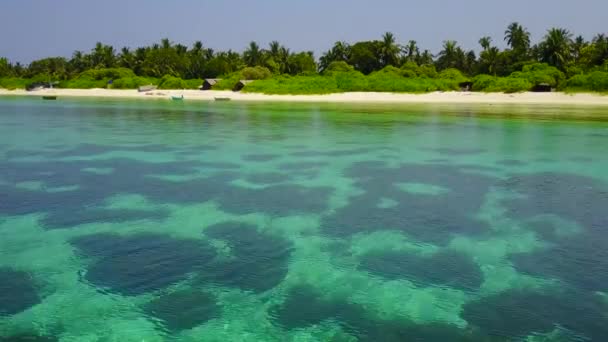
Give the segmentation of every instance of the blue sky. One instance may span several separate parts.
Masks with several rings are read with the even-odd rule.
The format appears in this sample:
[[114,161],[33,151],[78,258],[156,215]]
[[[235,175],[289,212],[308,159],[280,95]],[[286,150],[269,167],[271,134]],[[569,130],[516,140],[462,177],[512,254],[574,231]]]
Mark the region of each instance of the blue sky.
[[294,50],[313,50],[317,57],[337,40],[354,41],[379,38],[385,31],[392,31],[403,44],[410,39],[417,40],[422,49],[427,48],[436,54],[443,40],[452,39],[468,49],[478,49],[478,38],[485,35],[493,37],[495,44],[502,47],[504,30],[511,21],[518,21],[528,28],[535,42],[542,37],[547,28],[555,26],[563,27],[589,38],[600,32],[608,32],[608,0],[419,0],[415,1],[397,0],[309,0],[305,1],[277,0],[96,0],[2,0],[0,7],[0,56],[8,57],[11,61],[29,62],[34,59],[49,56],[70,56],[74,50],[89,51],[98,40],[113,45],[118,49],[123,46],[135,47],[152,43],[164,37],[188,45],[197,40],[214,49],[234,49],[241,52],[250,40],[255,40],[265,47],[270,40],[278,40]]

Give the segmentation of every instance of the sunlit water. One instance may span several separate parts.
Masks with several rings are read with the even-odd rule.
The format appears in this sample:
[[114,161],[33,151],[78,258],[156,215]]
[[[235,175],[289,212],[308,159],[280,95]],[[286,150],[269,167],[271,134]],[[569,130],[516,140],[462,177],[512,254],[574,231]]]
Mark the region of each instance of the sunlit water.
[[[206,103],[137,102],[18,99],[0,99],[0,341],[488,341],[521,340],[539,341],[608,340],[608,149],[608,124],[600,121],[536,120],[525,116],[542,110],[542,119],[559,113],[548,108],[428,107]],[[560,110],[561,117],[586,115],[586,109]]]

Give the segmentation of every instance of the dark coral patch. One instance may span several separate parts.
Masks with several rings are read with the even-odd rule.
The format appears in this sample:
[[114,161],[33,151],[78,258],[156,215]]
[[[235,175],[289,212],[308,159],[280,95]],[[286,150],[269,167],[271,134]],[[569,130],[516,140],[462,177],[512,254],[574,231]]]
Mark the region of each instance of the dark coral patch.
[[321,168],[327,166],[327,163],[323,162],[317,162],[312,161],[308,162],[296,162],[280,164],[279,169],[291,171],[289,170],[315,169]]
[[[200,168],[207,168],[213,171],[218,169],[238,167],[238,164],[188,161],[165,163],[150,163],[124,158],[97,160],[26,162],[16,162],[0,161],[0,172],[7,183],[38,181],[49,187],[60,187],[78,185],[77,190],[62,192],[52,192],[29,190],[7,185],[0,185],[0,198],[10,198],[10,201],[0,201],[0,213],[19,215],[35,213],[46,213],[47,217],[44,221],[48,228],[69,228],[71,224],[75,225],[97,221],[114,222],[143,219],[162,219],[167,215],[164,211],[151,212],[132,209],[113,211],[102,209],[107,199],[117,194],[126,193],[139,194],[156,203],[198,203],[214,200],[225,210],[236,213],[264,212],[281,215],[306,212],[318,212],[325,209],[328,196],[331,192],[331,188],[297,186],[293,185],[277,185],[261,189],[247,189],[231,185],[230,182],[241,177],[239,173],[226,171],[202,178],[179,181],[171,181],[153,176],[197,174]],[[81,171],[87,168],[110,168],[115,171],[111,174],[103,174]]]
[[329,299],[325,299],[315,290],[311,287],[307,286],[300,286],[291,289],[285,302],[280,307],[275,307],[271,310],[271,314],[278,325],[287,329],[293,329],[302,328],[318,324],[325,320],[332,318],[338,318],[345,312],[352,310],[352,305],[345,302],[333,301]]
[[170,152],[174,150],[168,146],[158,144],[136,145],[108,145],[86,144],[81,144],[71,148],[54,154],[57,157],[85,157],[117,151],[123,151],[146,152],[154,153],[163,152]]
[[460,329],[452,325],[439,323],[419,324],[406,320],[382,320],[371,315],[360,305],[349,303],[344,300],[324,297],[314,289],[308,286],[299,286],[291,290],[286,300],[282,305],[271,309],[271,315],[277,325],[289,330],[308,327],[329,320],[339,323],[346,332],[354,336],[360,341],[438,341],[482,341],[487,340],[482,336],[469,331]]
[[260,173],[252,174],[246,177],[246,180],[249,182],[261,184],[268,184],[284,182],[289,180],[291,178],[287,175],[282,173],[274,172],[270,172],[266,173]]
[[110,234],[95,234],[72,239],[71,243],[92,260],[84,277],[89,281],[98,286],[123,295],[137,295],[161,289],[185,279],[190,272],[198,271],[210,263],[215,256],[215,251],[209,246],[197,240],[175,239],[161,234],[140,234],[126,237]]
[[41,221],[47,229],[71,227],[83,224],[96,223],[117,223],[138,220],[161,220],[166,218],[169,214],[167,210],[153,210],[119,209],[86,209],[78,211],[66,211],[58,210],[49,214]]
[[189,289],[161,295],[144,306],[144,311],[150,315],[162,320],[165,328],[170,332],[176,332],[191,329],[221,315],[221,308],[216,302],[216,298],[212,295],[199,290]]
[[48,336],[43,336],[32,334],[19,334],[17,335],[4,336],[0,335],[0,340],[4,342],[53,342],[60,341],[56,337]]
[[323,211],[327,205],[327,201],[332,189],[327,187],[308,187],[282,184],[268,187],[261,189],[238,189],[235,187],[228,188],[224,187],[223,191],[219,191],[216,200],[224,210],[235,213],[242,214],[261,212],[282,216],[286,215],[311,212],[316,213]]
[[300,151],[291,153],[292,156],[301,157],[335,157],[348,156],[360,154],[364,154],[377,151],[383,150],[387,150],[389,149],[371,148],[354,148],[356,149],[336,150],[320,151],[310,150]]
[[453,251],[445,251],[434,254],[430,256],[420,256],[410,253],[395,251],[389,251],[387,252],[370,254],[365,256],[361,261],[360,268],[388,279],[407,279],[423,286],[428,286],[428,284],[451,287],[466,290],[475,290],[483,283],[483,275],[479,267],[469,256]]
[[[356,180],[356,186],[364,190],[364,194],[351,198],[348,206],[337,210],[323,219],[322,226],[326,233],[336,236],[346,236],[361,232],[380,230],[399,230],[419,240],[442,244],[450,240],[454,235],[463,234],[479,235],[488,231],[485,223],[475,219],[475,215],[478,211],[490,186],[496,182],[495,178],[464,171],[457,167],[445,165],[425,165],[409,164],[394,168],[389,168],[378,162],[356,163],[351,169],[347,170],[347,175]],[[403,183],[426,186],[426,188],[442,190],[437,192],[405,191],[397,185]],[[396,200],[397,205],[386,208],[376,207],[383,197]]]
[[527,162],[515,159],[502,159],[495,162],[498,164],[506,166],[524,166],[528,164]]
[[202,273],[205,280],[256,292],[262,292],[277,286],[285,277],[288,270],[288,262],[293,245],[288,240],[264,233],[259,233],[255,227],[247,224],[230,222],[219,224],[209,227],[204,231],[207,237],[225,242],[230,248],[232,256],[230,260],[215,263],[206,268]]
[[485,149],[473,148],[449,148],[445,147],[447,148],[426,148],[422,150],[429,151],[430,151],[438,153],[442,155],[454,156],[475,155],[480,154],[486,152],[486,150]]
[[608,334],[608,318],[606,314],[608,306],[597,296],[580,293],[544,293],[520,290],[512,290],[466,303],[463,308],[463,318],[489,335],[507,339],[520,339],[533,333],[549,333],[559,326],[573,331],[594,341],[603,341]]
[[261,162],[270,161],[277,158],[278,156],[274,154],[252,154],[248,155],[245,155],[240,158],[244,160],[247,161]]
[[578,157],[572,157],[568,159],[571,161],[573,161],[579,163],[591,163],[595,160],[592,158],[580,156]]
[[36,286],[31,277],[28,273],[7,268],[0,268],[0,317],[19,313],[30,308],[35,305],[40,303],[41,299],[37,291]]
[[514,176],[505,182],[504,186],[525,196],[521,198],[506,200],[505,204],[510,215],[521,220],[530,220],[539,215],[554,215],[566,220],[577,222],[582,226],[583,231],[570,236],[559,236],[555,234],[555,227],[548,223],[538,223],[533,227],[539,235],[551,242],[549,247],[532,252],[512,255],[511,259],[518,270],[525,273],[561,279],[579,288],[594,291],[604,291],[608,282],[608,220],[606,213],[608,206],[608,187],[605,183],[586,177],[567,174],[547,173]]
[[529,218],[541,214],[552,214],[580,223],[590,230],[608,229],[608,219],[605,214],[605,208],[608,208],[608,184],[588,177],[571,174],[555,173],[536,173],[516,175],[505,181],[502,185],[508,189],[522,194],[527,197],[504,201],[511,215],[520,218]]

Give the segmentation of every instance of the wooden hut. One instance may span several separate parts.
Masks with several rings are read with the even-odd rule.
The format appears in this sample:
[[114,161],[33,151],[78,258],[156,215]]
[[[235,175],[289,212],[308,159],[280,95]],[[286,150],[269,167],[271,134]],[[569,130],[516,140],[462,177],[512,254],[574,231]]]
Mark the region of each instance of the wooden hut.
[[201,87],[200,86],[200,90],[211,90],[214,85],[218,83],[222,79],[205,79]]
[[237,92],[241,90],[248,84],[254,81],[250,80],[241,80],[234,86],[233,91]]
[[551,92],[552,90],[552,88],[550,84],[546,83],[541,83],[536,85],[532,88],[532,92]]

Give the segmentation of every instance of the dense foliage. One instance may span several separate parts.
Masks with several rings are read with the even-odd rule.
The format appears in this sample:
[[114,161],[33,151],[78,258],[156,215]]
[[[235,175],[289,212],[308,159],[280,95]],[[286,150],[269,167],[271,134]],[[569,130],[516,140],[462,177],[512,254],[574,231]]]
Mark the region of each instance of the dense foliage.
[[258,80],[245,86],[245,91],[257,91],[266,93],[319,94],[334,92],[361,91],[421,92],[458,89],[458,84],[467,81],[472,82],[472,90],[513,92],[530,90],[542,84],[559,90],[608,92],[608,36],[599,33],[589,41],[562,28],[551,28],[539,43],[533,44],[528,30],[517,22],[507,26],[503,39],[508,45],[507,49],[501,50],[492,44],[492,38],[486,36],[479,39],[481,49],[478,55],[473,51],[464,49],[454,40],[446,40],[438,53],[420,49],[417,42],[412,39],[403,45],[398,44],[393,33],[386,33],[378,40],[357,42],[353,44],[338,41],[316,61],[312,52],[293,52],[274,40],[266,49],[252,41],[242,53],[231,51],[215,51],[198,42],[189,47],[163,39],[160,43],[134,49],[124,48],[117,52],[112,46],[99,43],[88,53],[76,51],[71,58],[53,57],[36,60],[26,66],[0,58],[0,87],[9,89],[22,88],[33,82],[58,82],[57,87],[74,88],[104,88],[127,89],[149,84],[157,85],[161,88],[192,89],[199,87],[203,78],[223,78],[213,89],[232,89],[240,79]]

